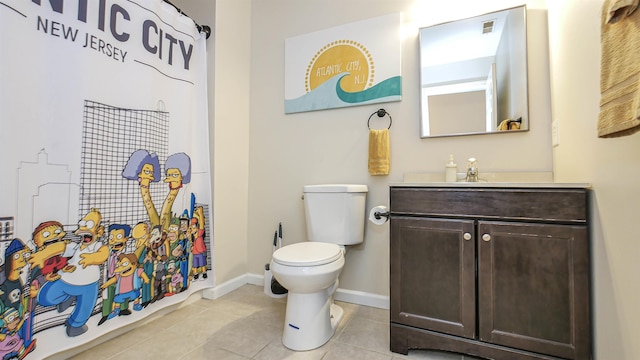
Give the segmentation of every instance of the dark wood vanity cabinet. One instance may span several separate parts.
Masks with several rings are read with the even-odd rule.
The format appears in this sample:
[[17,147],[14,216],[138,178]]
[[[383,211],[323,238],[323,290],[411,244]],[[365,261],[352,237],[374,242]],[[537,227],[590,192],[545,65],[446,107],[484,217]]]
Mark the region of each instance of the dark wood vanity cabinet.
[[391,351],[404,354],[410,349],[432,349],[462,353],[492,359],[591,359],[590,296],[590,265],[588,223],[588,190],[584,188],[528,188],[410,187],[400,186],[390,188],[391,227],[390,262],[391,273],[390,283]]

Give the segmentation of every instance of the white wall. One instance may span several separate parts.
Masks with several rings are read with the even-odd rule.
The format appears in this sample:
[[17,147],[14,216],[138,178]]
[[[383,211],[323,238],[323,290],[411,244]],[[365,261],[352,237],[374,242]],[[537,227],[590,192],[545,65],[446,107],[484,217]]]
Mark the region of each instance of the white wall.
[[600,96],[599,80],[600,68],[600,16],[603,0],[565,0],[561,1],[549,1],[549,15],[553,116],[559,125],[559,145],[553,152],[555,177],[559,181],[587,181],[593,184],[593,218],[595,225],[592,230],[593,292],[594,307],[595,359],[640,359],[640,343],[637,336],[640,332],[640,284],[638,280],[640,245],[639,236],[631,231],[637,223],[640,212],[640,157],[640,133],[621,138],[598,139],[596,129]]

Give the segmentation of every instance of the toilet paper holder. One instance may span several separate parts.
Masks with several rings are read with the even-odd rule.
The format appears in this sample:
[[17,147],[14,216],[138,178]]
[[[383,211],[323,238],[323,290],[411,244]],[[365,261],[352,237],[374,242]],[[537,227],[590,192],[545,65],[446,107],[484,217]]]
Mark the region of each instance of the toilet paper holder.
[[381,212],[377,211],[375,212],[374,213],[374,217],[378,220],[379,220],[383,217],[389,218],[390,214],[390,212],[389,211]]
[[371,222],[376,225],[382,225],[390,220],[390,212],[387,207],[382,205],[378,205],[370,209],[368,219]]

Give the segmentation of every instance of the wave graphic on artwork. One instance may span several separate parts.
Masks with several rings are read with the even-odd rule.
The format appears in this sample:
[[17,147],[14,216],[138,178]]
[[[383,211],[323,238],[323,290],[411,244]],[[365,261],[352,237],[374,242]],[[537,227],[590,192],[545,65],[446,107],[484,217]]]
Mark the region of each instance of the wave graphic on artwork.
[[397,76],[389,78],[377,84],[370,88],[357,92],[347,92],[343,90],[340,85],[341,80],[350,73],[341,73],[331,78],[310,92],[294,99],[285,99],[285,113],[292,113],[318,110],[368,104],[375,103],[397,101],[401,100],[401,77]]

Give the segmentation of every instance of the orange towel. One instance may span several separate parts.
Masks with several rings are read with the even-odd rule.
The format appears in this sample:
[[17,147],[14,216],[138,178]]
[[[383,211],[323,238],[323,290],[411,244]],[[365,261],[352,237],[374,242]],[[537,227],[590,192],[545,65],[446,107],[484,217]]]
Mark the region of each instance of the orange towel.
[[368,170],[371,175],[388,175],[390,168],[390,144],[389,129],[377,130],[372,128],[369,133],[369,147]]

